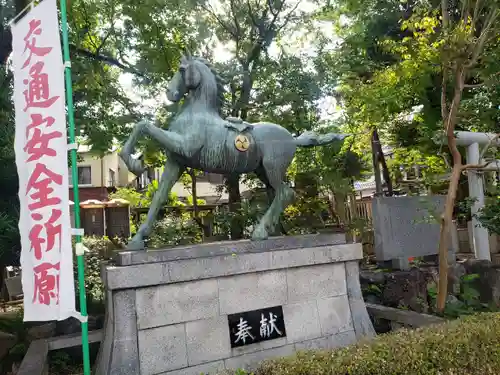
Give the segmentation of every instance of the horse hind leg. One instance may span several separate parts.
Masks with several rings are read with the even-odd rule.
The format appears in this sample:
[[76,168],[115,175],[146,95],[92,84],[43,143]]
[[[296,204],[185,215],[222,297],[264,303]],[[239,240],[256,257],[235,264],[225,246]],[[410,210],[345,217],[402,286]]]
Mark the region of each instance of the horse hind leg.
[[286,170],[288,164],[283,162],[279,163],[275,158],[268,160],[264,159],[263,165],[267,179],[274,192],[274,197],[270,206],[262,218],[253,232],[252,237],[253,240],[262,240],[267,239],[270,231],[273,231],[280,222],[280,216],[293,199],[295,195],[294,191],[284,181]]
[[[272,204],[272,200],[273,202],[275,196],[275,192],[268,179],[264,168],[260,166],[260,168],[255,171],[255,172],[257,176],[265,186],[266,190],[267,202],[268,207]],[[269,232],[271,236],[276,235],[276,228],[274,228],[270,227],[268,231]]]

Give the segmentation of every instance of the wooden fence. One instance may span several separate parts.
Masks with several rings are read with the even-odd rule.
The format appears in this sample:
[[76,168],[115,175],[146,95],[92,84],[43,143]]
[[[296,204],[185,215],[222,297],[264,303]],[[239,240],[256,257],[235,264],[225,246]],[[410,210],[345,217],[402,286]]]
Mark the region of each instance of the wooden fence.
[[348,223],[352,222],[354,218],[367,220],[367,223],[371,223],[373,214],[372,209],[372,200],[363,200],[361,201],[356,201],[355,203],[356,211],[355,215],[352,215],[351,205],[347,201],[346,206],[346,218]]

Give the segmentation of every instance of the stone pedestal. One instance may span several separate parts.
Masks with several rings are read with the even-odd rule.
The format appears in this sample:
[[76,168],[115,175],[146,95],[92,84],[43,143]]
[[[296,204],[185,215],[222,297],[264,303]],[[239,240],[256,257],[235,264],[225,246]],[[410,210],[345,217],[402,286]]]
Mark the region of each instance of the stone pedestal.
[[[156,251],[119,253],[115,264],[104,266],[103,275],[107,292],[107,317],[96,372],[100,375],[158,375],[214,373],[222,369],[253,368],[264,359],[289,355],[297,350],[312,348],[329,348],[351,344],[361,337],[375,334],[362,297],[359,280],[358,260],[362,258],[362,244],[345,244],[345,234],[321,234],[317,235],[280,237],[258,242],[246,241],[228,241]],[[277,306],[282,308],[286,336],[239,347],[231,347],[228,315]]]

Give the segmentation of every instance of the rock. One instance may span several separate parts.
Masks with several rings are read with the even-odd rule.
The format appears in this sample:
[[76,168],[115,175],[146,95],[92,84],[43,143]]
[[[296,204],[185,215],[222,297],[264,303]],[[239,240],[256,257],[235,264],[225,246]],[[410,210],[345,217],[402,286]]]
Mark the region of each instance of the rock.
[[60,321],[57,322],[57,335],[66,335],[73,334],[79,332],[81,332],[81,325],[80,321],[75,318],[71,317],[70,318]]
[[451,305],[456,304],[460,302],[456,296],[449,294],[446,299],[446,304],[449,305],[447,304]]
[[[57,321],[57,335],[67,335],[81,332],[81,325],[80,321],[75,318],[71,317],[62,321]],[[94,315],[88,315],[88,330],[90,331],[100,329],[104,326],[104,315],[92,316]]]
[[468,274],[481,274],[485,270],[490,268],[493,266],[491,262],[487,260],[467,259],[462,263],[465,269],[467,275]]
[[16,344],[17,340],[16,336],[12,334],[7,333],[0,331],[0,361],[6,356],[11,348]]
[[405,328],[405,326],[403,324],[393,321],[390,322],[391,327],[391,331],[397,331]]
[[381,298],[372,294],[367,294],[369,295],[364,296],[364,299],[366,303],[377,304],[382,304]]
[[41,339],[49,338],[55,336],[56,332],[56,323],[54,322],[34,326],[28,329],[27,334],[28,341],[31,341]]
[[385,273],[381,271],[377,271],[363,270],[361,271],[360,272],[360,280],[361,284],[383,284],[385,281]]
[[438,273],[436,268],[429,267],[427,268],[413,268],[408,271],[396,271],[386,274],[386,283],[382,293],[382,300],[384,305],[397,308],[403,306],[413,311],[426,313],[429,311],[428,294],[428,285],[432,283],[437,283],[438,277]]
[[461,279],[466,273],[465,266],[461,263],[457,263],[454,265],[449,267],[448,272],[448,294],[458,295],[460,293]]
[[95,330],[102,329],[104,326],[105,315],[97,315],[95,316],[89,316],[89,330]]
[[390,332],[392,330],[391,323],[389,320],[381,319],[375,317],[369,314],[371,320],[374,328],[377,334],[382,334]]

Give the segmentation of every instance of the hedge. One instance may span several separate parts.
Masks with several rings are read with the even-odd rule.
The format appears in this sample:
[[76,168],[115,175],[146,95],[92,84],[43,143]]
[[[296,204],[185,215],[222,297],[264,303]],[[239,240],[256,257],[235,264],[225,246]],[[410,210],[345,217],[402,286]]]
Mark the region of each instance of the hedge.
[[404,374],[413,375],[475,375],[500,374],[500,313],[483,313],[448,322],[440,325],[427,327],[415,330],[402,330],[379,336],[368,342],[362,342],[350,347],[336,350],[299,352],[290,357],[264,362],[257,371],[256,375],[396,375]]

